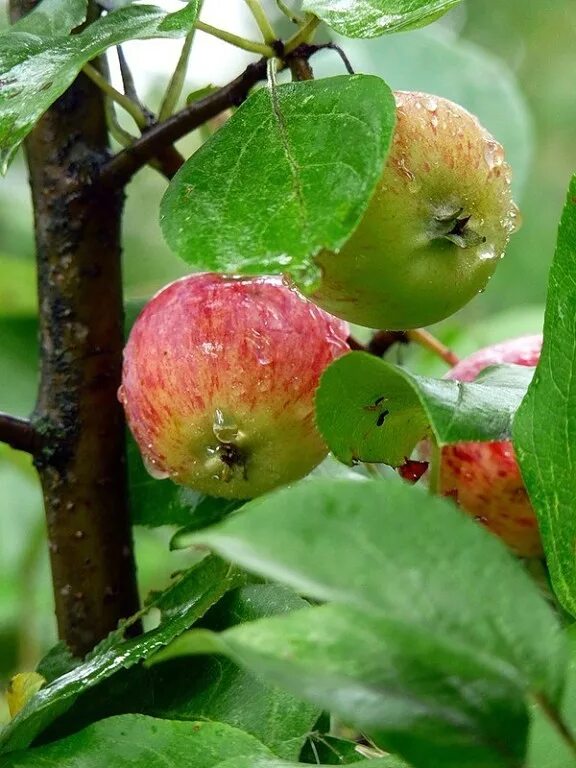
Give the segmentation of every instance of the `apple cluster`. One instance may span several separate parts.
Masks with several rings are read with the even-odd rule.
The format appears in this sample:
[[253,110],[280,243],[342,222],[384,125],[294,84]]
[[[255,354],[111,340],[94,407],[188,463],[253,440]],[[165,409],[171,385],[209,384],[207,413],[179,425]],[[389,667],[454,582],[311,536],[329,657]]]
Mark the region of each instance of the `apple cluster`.
[[[169,285],[152,298],[135,323],[125,349],[122,385],[119,396],[150,473],[211,495],[233,498],[250,498],[307,475],[328,453],[314,422],[314,395],[321,373],[332,360],[349,350],[347,321],[375,329],[404,330],[434,323],[451,315],[484,289],[518,223],[518,212],[511,195],[510,172],[501,147],[470,112],[445,99],[421,93],[396,92],[397,121],[390,152],[375,191],[359,225],[339,252],[322,251],[315,258],[322,278],[309,301],[284,277],[248,278],[210,274],[192,275]],[[536,523],[509,443],[465,444],[442,449],[441,492],[456,498],[462,507],[497,533],[520,554],[539,554],[540,546]],[[540,339],[529,339],[483,351],[456,366],[449,377],[469,381],[486,365],[500,360],[534,365],[540,351]]]

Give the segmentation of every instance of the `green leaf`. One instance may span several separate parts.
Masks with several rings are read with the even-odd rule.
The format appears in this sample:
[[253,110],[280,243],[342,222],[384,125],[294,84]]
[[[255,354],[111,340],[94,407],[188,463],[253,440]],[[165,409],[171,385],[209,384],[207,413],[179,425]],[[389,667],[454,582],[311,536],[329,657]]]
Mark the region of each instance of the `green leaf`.
[[418,768],[520,766],[524,752],[528,721],[525,696],[531,692],[544,698],[552,709],[559,707],[565,668],[564,640],[555,617],[521,566],[510,556],[501,543],[446,502],[398,481],[316,481],[298,484],[248,503],[243,510],[223,523],[197,535],[196,540],[261,576],[277,579],[314,598],[333,602],[321,607],[241,625],[220,634],[221,649],[266,678],[338,715],[346,722],[368,731],[384,747],[401,755]]
[[494,366],[482,372],[475,382],[465,383],[419,376],[363,352],[352,352],[336,360],[325,370],[316,394],[317,423],[322,434],[334,454],[347,465],[358,461],[381,462],[394,466],[400,465],[409,457],[418,441],[431,432],[439,446],[464,441],[489,441],[510,438],[513,418],[531,379],[534,370],[521,366]]
[[390,90],[380,78],[357,75],[294,83],[258,89],[235,113],[181,168],[168,188],[161,205],[161,222],[168,245],[181,257],[199,268],[236,273],[291,272],[309,284],[317,275],[310,258],[322,248],[339,249],[357,225],[382,172],[395,121],[395,105]]
[[[9,163],[19,145],[43,113],[72,83],[84,65],[102,53],[109,47],[134,39],[183,36],[193,27],[198,14],[199,0],[193,0],[181,10],[169,15],[156,6],[144,5],[119,8],[96,20],[79,34],[69,36],[67,27],[79,19],[77,5],[72,6],[72,11],[62,11],[54,0],[49,0],[49,16],[54,20],[43,29],[45,15],[45,0],[22,22],[25,26],[23,31],[18,25],[8,30],[1,36],[0,53],[0,80],[2,84],[0,91],[0,172],[5,173]],[[61,14],[68,20],[68,24],[56,33]]]
[[109,768],[149,768],[154,765],[164,768],[181,768],[188,765],[197,768],[217,768],[230,757],[249,757],[251,766],[255,768],[258,758],[272,756],[268,749],[253,737],[239,730],[221,723],[199,722],[192,723],[164,720],[138,715],[129,714],[107,719],[94,724],[82,731],[53,744],[0,757],[0,768]]
[[458,4],[461,0],[343,0],[304,0],[303,10],[312,12],[344,37],[361,38],[370,38],[392,32],[404,31],[425,25],[434,21]]
[[58,717],[68,710],[80,694],[121,670],[129,668],[160,650],[186,630],[229,590],[238,584],[239,576],[226,564],[216,558],[209,557],[193,568],[157,597],[153,604],[162,610],[162,621],[157,628],[137,638],[125,640],[121,631],[112,634],[110,639],[100,644],[86,661],[42,689],[0,734],[0,752],[9,752],[25,748]]
[[44,0],[39,5],[13,25],[10,30],[3,31],[4,36],[8,32],[23,32],[44,37],[63,36],[68,34],[75,28],[85,22],[87,6],[87,0]]
[[[319,715],[317,708],[303,703],[281,689],[269,686],[228,659],[214,656],[201,658],[187,656],[159,663],[151,668],[155,690],[154,706],[149,713],[156,716],[175,719],[223,721],[251,734],[284,759],[297,759],[304,740]],[[216,605],[201,623],[205,627],[221,630],[245,621],[289,612],[307,606],[304,601],[285,588],[272,585],[249,585],[232,592]]]
[[567,611],[576,616],[576,561],[574,555],[574,543],[576,539],[576,517],[574,513],[574,500],[576,496],[576,392],[573,382],[576,371],[576,293],[574,289],[574,276],[576,272],[576,175],[571,182],[559,229],[556,252],[550,272],[542,352],[532,383],[516,417],[514,428],[514,443],[523,478],[536,513],[554,589],[559,600]]

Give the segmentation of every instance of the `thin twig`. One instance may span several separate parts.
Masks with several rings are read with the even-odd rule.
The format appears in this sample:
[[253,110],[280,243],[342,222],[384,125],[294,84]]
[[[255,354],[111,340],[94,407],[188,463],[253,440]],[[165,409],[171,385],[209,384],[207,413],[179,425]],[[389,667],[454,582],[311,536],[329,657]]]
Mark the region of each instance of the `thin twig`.
[[0,412],[0,442],[6,443],[14,449],[29,453],[34,454],[38,448],[39,441],[37,431],[29,420],[24,419]]
[[431,352],[451,366],[456,365],[459,361],[458,356],[438,339],[429,332],[421,328],[406,331],[405,334],[408,341],[416,343]]
[[103,168],[100,179],[103,184],[113,186],[126,184],[138,170],[148,163],[150,159],[173,143],[230,107],[237,106],[245,100],[251,88],[257,83],[266,78],[267,57],[248,66],[242,74],[225,86],[192,103],[165,121],[149,128],[132,146],[126,148],[110,160]]
[[135,82],[132,73],[125,56],[122,46],[118,45],[116,49],[125,95],[141,107],[142,105],[136,89]]

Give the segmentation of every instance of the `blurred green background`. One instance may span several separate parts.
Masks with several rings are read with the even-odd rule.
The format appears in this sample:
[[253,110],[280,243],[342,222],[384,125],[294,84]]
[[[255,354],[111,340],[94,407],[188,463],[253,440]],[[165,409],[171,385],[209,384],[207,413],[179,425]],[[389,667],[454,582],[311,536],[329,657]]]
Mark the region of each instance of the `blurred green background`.
[[[548,268],[553,254],[556,230],[569,178],[576,167],[576,96],[573,85],[576,27],[575,0],[501,0],[469,0],[438,23],[426,29],[371,41],[340,41],[357,70],[381,75],[395,88],[426,90],[450,97],[471,109],[505,146],[514,172],[516,196],[522,212],[523,227],[513,238],[507,254],[486,291],[459,314],[433,329],[461,355],[489,342],[541,329]],[[40,495],[35,476],[27,458],[0,446],[0,690],[13,671],[30,669],[56,638]],[[34,404],[37,373],[33,230],[25,167],[20,154],[0,186],[0,409],[27,416]],[[124,228],[124,272],[127,298],[142,298],[188,269],[169,251],[161,238],[157,211],[166,182],[152,170],[144,170],[129,187]],[[141,594],[158,587],[185,561],[185,555],[167,552],[169,529],[136,529]],[[248,58],[235,50],[204,47],[191,70],[189,90],[225,79],[226,69],[239,73]],[[148,69],[140,81],[152,108],[157,104],[166,75],[150,73],[148,53]],[[335,53],[323,53],[314,64],[318,75],[342,73],[342,66]],[[422,370],[442,374],[442,366],[423,355],[403,355]],[[229,7],[244,7],[240,0],[206,0],[205,7],[217,6],[225,17]],[[189,154],[203,137],[198,133],[180,145]],[[0,723],[8,716],[0,697]],[[2,2],[0,28],[7,23]],[[179,43],[170,41],[175,58]]]

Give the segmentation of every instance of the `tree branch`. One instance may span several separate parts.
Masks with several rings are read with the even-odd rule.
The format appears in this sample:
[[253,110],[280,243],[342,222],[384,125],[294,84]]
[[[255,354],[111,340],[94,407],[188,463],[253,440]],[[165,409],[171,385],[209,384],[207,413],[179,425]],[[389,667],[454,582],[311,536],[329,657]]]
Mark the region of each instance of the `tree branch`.
[[37,433],[31,421],[0,412],[0,442],[6,443],[14,449],[29,453],[34,454],[38,445]]
[[[188,106],[163,122],[151,127],[133,144],[120,152],[103,166],[100,176],[100,182],[110,188],[118,188],[128,183],[133,175],[164,149],[228,108],[240,105],[247,97],[251,88],[257,83],[266,78],[267,59],[263,58],[259,61],[249,65],[241,75],[225,86]],[[166,176],[174,175],[177,169],[175,162],[170,169],[164,168]]]

